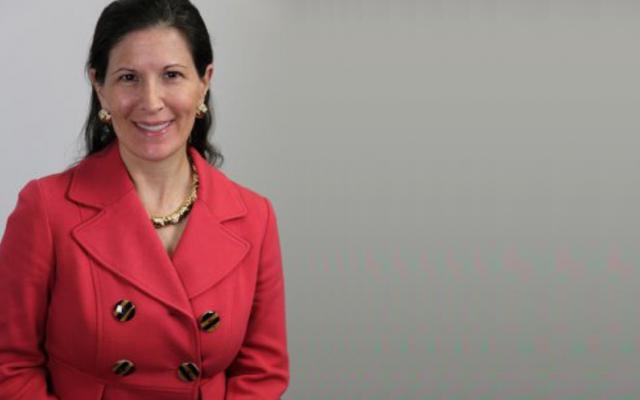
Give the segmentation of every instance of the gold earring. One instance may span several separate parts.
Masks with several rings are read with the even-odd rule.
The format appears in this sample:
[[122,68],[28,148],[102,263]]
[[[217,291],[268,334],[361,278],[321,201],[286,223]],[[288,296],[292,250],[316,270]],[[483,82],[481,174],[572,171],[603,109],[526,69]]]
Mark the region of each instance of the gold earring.
[[102,123],[108,124],[110,123],[112,118],[110,113],[106,110],[104,109],[100,109],[100,110],[98,113],[98,117]]
[[196,111],[196,118],[202,119],[205,118],[206,115],[208,111],[208,107],[203,103],[201,103],[198,107]]

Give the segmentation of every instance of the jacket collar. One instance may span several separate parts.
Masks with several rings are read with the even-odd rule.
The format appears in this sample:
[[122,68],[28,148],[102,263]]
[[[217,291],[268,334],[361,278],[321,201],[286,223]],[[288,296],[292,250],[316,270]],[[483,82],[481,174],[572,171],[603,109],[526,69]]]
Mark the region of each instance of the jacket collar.
[[247,215],[247,208],[237,187],[224,174],[208,164],[193,147],[189,149],[200,178],[198,198],[194,204],[179,242],[172,256],[168,255],[150,221],[147,213],[139,199],[115,143],[104,150],[83,160],[74,171],[68,195],[75,202],[101,210],[72,229],[72,236],[78,243],[101,267],[168,306],[190,316],[193,312],[189,301],[214,286],[234,269],[239,266],[251,247],[249,242],[228,227],[222,222]]
[[[135,188],[120,154],[117,140],[101,151],[84,159],[76,166],[68,193],[70,199],[84,205],[101,209],[107,207],[126,195]],[[203,201],[220,222],[244,216],[247,212],[247,208],[236,186],[219,170],[208,163],[195,148],[189,146],[188,150],[194,162],[199,178],[198,201]]]

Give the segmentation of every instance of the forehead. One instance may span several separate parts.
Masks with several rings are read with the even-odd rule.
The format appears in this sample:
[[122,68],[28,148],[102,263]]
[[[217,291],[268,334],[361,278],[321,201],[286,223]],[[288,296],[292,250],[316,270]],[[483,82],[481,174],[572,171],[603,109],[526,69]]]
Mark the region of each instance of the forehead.
[[189,66],[193,66],[193,62],[188,44],[184,37],[177,29],[168,27],[154,27],[132,32],[126,35],[111,49],[109,57],[109,69],[124,67],[135,68],[144,68],[163,67],[166,65],[178,63]]

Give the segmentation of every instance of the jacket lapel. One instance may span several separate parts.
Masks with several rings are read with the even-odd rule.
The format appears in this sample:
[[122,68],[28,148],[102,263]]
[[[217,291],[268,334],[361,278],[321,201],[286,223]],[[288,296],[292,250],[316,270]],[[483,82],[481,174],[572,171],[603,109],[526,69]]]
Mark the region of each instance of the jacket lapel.
[[226,276],[233,268],[237,266],[247,253],[249,245],[246,241],[225,228],[202,202],[195,202],[189,220],[174,254],[172,262],[179,275],[185,290],[189,298],[193,298],[210,288]]
[[247,209],[236,186],[219,170],[210,166],[200,155],[196,150],[190,147],[189,150],[200,178],[198,197],[190,214],[188,222],[173,256],[173,264],[178,272],[188,296],[192,298],[207,290],[225,277],[232,269],[236,267],[249,251],[250,245],[248,241],[234,233],[224,225],[225,221],[243,217],[247,214]]
[[95,216],[85,221],[73,229],[72,235],[81,247],[96,260],[98,264],[164,304],[190,316],[192,312],[189,299],[217,283],[243,259],[249,248],[249,243],[223,226],[223,221],[241,217],[246,214],[246,207],[235,186],[219,171],[207,163],[194,148],[189,148],[200,178],[198,195],[172,260],[167,254],[140,201],[120,155],[116,141],[101,152],[85,159],[76,167],[68,193],[70,199],[84,205],[101,210]]
[[154,231],[138,198],[136,192],[131,190],[116,202],[106,207],[98,214],[73,230],[72,235],[83,249],[88,253],[102,266],[149,295],[178,310],[188,313],[190,309],[176,272],[171,264],[157,235]]

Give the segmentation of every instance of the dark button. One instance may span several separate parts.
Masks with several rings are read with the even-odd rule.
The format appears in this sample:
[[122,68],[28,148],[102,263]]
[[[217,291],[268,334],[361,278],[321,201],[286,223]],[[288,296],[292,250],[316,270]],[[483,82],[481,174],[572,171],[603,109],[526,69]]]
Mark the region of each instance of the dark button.
[[206,332],[212,332],[219,327],[221,321],[220,317],[216,312],[209,310],[202,314],[199,320],[200,329]]
[[117,361],[112,368],[112,370],[116,375],[125,376],[132,374],[135,370],[135,365],[131,361],[124,359]]
[[193,363],[189,362],[180,365],[178,369],[178,374],[180,379],[186,382],[191,382],[197,379],[200,374],[199,368]]
[[136,308],[134,304],[130,301],[125,299],[122,299],[116,303],[113,310],[113,314],[115,318],[121,322],[125,322],[130,321],[134,317],[136,312]]

